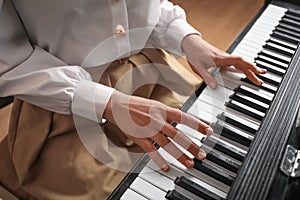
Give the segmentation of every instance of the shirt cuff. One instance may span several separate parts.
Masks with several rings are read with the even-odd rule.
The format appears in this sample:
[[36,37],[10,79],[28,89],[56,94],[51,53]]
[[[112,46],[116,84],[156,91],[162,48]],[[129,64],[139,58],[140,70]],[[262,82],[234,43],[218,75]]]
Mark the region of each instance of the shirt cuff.
[[72,105],[72,110],[73,114],[86,118],[93,121],[102,122],[103,113],[110,98],[115,89],[104,85],[98,84],[98,83],[87,80],[82,80],[77,86],[75,89],[74,94]]
[[185,36],[192,34],[197,34],[201,36],[201,33],[194,28],[189,24],[188,24],[186,20],[182,19],[177,19],[170,23],[166,32],[166,40],[168,44],[169,47],[177,53],[180,54],[183,52],[181,47],[181,43]]

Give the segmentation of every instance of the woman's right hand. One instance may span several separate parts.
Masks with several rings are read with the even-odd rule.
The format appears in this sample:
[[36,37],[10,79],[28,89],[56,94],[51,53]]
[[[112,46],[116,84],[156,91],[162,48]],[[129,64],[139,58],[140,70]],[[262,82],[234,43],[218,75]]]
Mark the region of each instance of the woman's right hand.
[[193,142],[186,136],[172,125],[173,122],[184,124],[206,135],[211,135],[213,131],[207,124],[192,116],[179,110],[167,106],[157,101],[147,99],[139,97],[126,95],[115,90],[111,97],[104,112],[104,118],[110,122],[118,126],[127,137],[132,140],[144,150],[163,171],[168,171],[169,166],[165,159],[158,152],[153,142],[157,143],[161,147],[180,162],[188,168],[195,166],[193,160],[181,151],[171,140],[171,139],[188,151],[198,159],[202,160],[205,159],[206,154],[198,145]]

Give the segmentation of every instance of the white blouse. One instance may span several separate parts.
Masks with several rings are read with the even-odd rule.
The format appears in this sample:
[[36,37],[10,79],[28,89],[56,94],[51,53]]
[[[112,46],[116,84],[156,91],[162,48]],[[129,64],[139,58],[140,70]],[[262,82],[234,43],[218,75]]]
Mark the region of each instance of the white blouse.
[[38,0],[0,0],[0,96],[15,96],[27,102],[58,113],[67,114],[74,114],[94,120],[102,116],[106,105],[114,89],[97,83],[96,77],[91,72],[90,67],[103,66],[119,58],[126,57],[132,52],[136,52],[148,45],[166,49],[172,52],[181,52],[181,40],[187,35],[193,33],[200,34],[186,22],[184,10],[166,0]]

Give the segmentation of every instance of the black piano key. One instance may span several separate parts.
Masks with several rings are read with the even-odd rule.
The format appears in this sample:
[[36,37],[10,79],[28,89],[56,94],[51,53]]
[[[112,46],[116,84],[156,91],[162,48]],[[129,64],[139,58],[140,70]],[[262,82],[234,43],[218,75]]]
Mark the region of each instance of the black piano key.
[[296,20],[292,19],[288,17],[284,17],[286,16],[282,17],[282,18],[280,22],[281,23],[285,23],[295,27],[300,28],[300,22],[299,22]]
[[220,122],[222,121],[218,121],[212,125],[212,127],[214,131],[214,133],[216,133],[220,135],[238,143],[246,146],[249,147],[254,137],[237,129],[227,124]]
[[179,186],[192,193],[199,197],[200,197],[206,200],[220,200],[224,199],[222,198],[216,194],[212,192],[207,189],[183,176],[176,178],[175,183],[178,187]]
[[169,200],[192,200],[192,199],[186,196],[175,190],[169,190],[166,195],[165,198]]
[[263,55],[259,55],[256,59],[255,57],[255,60],[259,60],[272,65],[282,69],[285,70],[288,68],[289,64],[285,63],[279,61]]
[[238,116],[233,115],[226,112],[222,112],[222,113],[217,115],[217,119],[219,119],[225,121],[227,123],[239,128],[248,132],[254,134],[256,133],[259,127],[258,125],[254,124],[253,123],[241,118]]
[[267,104],[257,101],[257,100],[242,94],[238,93],[235,93],[229,96],[230,100],[231,99],[239,102],[250,107],[255,108],[255,109],[260,111],[266,113],[267,110],[269,106]]
[[271,84],[276,85],[274,86],[279,86],[279,85],[281,81],[281,79],[278,79],[267,73],[268,74],[257,74],[256,76],[262,80]]
[[[295,45],[286,41],[276,38],[270,37],[270,39],[268,41],[272,42],[286,48],[291,50],[296,51],[297,47],[297,45]],[[287,26],[289,25],[285,25],[283,26]]]
[[251,108],[238,102],[233,100],[231,100],[225,104],[228,107],[235,110],[247,115],[251,117],[260,121],[264,118],[264,114],[259,111],[254,109],[255,108]]
[[284,15],[284,18],[290,19],[295,21],[300,22],[300,18],[294,15],[287,13]]
[[240,168],[240,164],[238,163],[234,160],[229,157],[222,155],[221,154],[216,152],[212,150],[209,150],[207,147],[203,146],[202,145],[202,149],[207,153],[206,158],[206,159],[223,167],[235,173],[237,173],[238,169]]
[[300,18],[300,14],[299,11],[290,9],[288,9],[287,13],[286,11],[287,14],[295,16]]
[[203,144],[215,149],[233,158],[238,160],[239,161],[243,161],[246,155],[246,153],[244,150],[240,149],[239,148],[232,145],[220,139],[218,139],[214,137],[206,137],[204,141],[203,140]]
[[249,84],[257,87],[272,93],[276,93],[277,89],[277,87],[272,85],[265,82],[260,86],[258,86],[251,81],[246,77],[244,78],[242,78],[241,81],[242,81]]
[[290,30],[279,27],[277,27],[276,30],[280,32],[284,33],[291,36],[295,38],[298,38],[298,42],[300,39],[300,34],[293,31],[290,31]]
[[207,162],[202,161],[200,160],[194,159],[194,168],[214,178],[215,179],[220,181],[229,186],[231,186],[234,180],[234,177],[229,174],[225,171]]
[[300,33],[300,29],[295,27],[288,24],[287,24],[281,23],[283,24],[279,24],[278,27],[288,30],[298,33]]
[[288,57],[279,57],[275,52],[264,50],[262,50],[259,54],[258,52],[258,57],[262,55],[263,56],[270,58],[283,63],[288,64],[290,63],[291,59],[288,59]]
[[293,56],[294,52],[293,50],[289,49],[286,48],[278,45],[271,42],[267,42],[263,47],[264,49],[268,49],[274,51],[285,55],[291,57]]
[[241,85],[235,89],[235,92],[239,92],[246,95],[258,100],[269,105],[270,105],[271,101],[272,101],[272,97],[265,95],[261,93],[255,91],[250,88],[249,88],[245,86]]
[[276,30],[275,29],[271,35],[273,37],[278,38],[291,43],[297,45],[299,41],[299,39],[289,35]]
[[255,63],[257,66],[268,70],[268,71],[278,75],[283,76],[285,74],[286,70],[282,69],[268,63],[264,63],[266,62],[261,61],[258,59],[256,59]]

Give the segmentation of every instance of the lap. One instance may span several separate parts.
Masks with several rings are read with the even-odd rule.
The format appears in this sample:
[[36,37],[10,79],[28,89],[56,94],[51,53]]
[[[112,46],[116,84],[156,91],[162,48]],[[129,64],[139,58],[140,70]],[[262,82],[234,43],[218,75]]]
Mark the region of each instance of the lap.
[[[4,186],[12,191],[20,197],[27,199],[105,199],[113,190],[125,175],[125,173],[112,168],[102,163],[93,157],[83,144],[78,134],[75,126],[73,117],[71,116],[54,113],[16,99],[14,105],[11,118],[9,135],[0,143],[0,150],[2,155],[6,154],[0,158],[1,161],[6,163],[0,167],[0,181]],[[118,80],[126,73],[137,66],[149,63],[158,62],[170,66],[175,66],[178,77],[183,76],[187,83],[195,84],[199,82],[194,79],[182,68],[180,68],[175,58],[170,57],[164,52],[154,52],[149,51],[142,55],[138,55],[130,57],[125,63],[110,67],[101,78],[100,82],[107,85],[114,87]],[[182,103],[170,88],[159,85],[151,84],[147,84],[134,91],[136,95],[157,100],[162,102],[170,106],[179,108]],[[126,139],[119,129],[111,124],[107,123],[103,127],[108,138],[123,148],[130,149],[136,148],[128,145]],[[122,92],[131,91],[135,86],[128,83],[124,87],[120,89]],[[172,79],[168,80],[169,76],[161,76],[161,72],[157,69],[159,75],[156,79],[163,79],[175,83]],[[104,144],[100,149],[100,153],[108,153],[104,147],[106,141],[98,141]],[[154,78],[158,74],[152,74]]]

